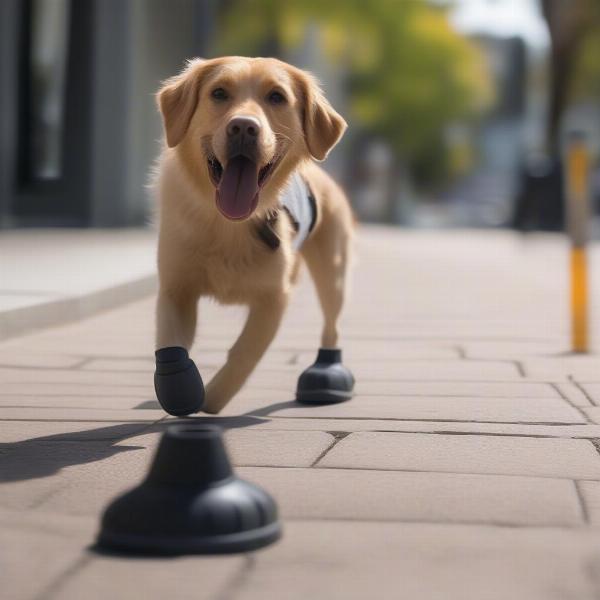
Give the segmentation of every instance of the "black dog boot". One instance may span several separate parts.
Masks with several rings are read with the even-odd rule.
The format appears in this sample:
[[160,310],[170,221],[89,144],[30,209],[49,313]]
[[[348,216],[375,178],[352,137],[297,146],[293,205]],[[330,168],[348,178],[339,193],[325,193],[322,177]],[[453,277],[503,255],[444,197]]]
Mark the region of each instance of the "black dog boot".
[[205,394],[203,382],[195,364],[189,357],[187,350],[182,347],[166,347],[155,351],[156,361],[156,369],[154,377],[154,383],[157,399],[164,410],[168,413],[175,416],[183,416],[198,412],[202,409]]
[[329,404],[342,402],[351,398],[353,394],[354,378],[351,372],[341,363],[341,349],[320,348],[315,363],[304,371],[300,376],[297,384],[296,399],[299,403],[310,404]]

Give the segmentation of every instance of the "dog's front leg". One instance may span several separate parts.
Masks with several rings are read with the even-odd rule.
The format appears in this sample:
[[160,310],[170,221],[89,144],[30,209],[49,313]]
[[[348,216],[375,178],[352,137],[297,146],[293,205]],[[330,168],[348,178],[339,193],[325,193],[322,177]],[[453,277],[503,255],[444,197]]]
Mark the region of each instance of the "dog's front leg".
[[194,340],[196,325],[198,296],[189,292],[182,292],[176,293],[169,290],[161,289],[158,296],[156,311],[157,324],[156,339],[156,349],[177,346],[190,350]]
[[239,391],[262,357],[273,339],[279,327],[288,300],[284,293],[276,296],[269,296],[250,305],[247,321],[238,339],[229,352],[227,362],[216,374],[206,387],[206,403],[203,411],[214,414],[219,413],[235,394]]
[[188,352],[192,345],[195,333],[198,295],[191,293],[174,293],[165,289],[161,289],[158,296],[157,309],[156,368],[154,380],[157,399],[166,412],[176,416],[185,416],[199,411],[203,407],[204,397],[204,385],[194,362],[189,357]]

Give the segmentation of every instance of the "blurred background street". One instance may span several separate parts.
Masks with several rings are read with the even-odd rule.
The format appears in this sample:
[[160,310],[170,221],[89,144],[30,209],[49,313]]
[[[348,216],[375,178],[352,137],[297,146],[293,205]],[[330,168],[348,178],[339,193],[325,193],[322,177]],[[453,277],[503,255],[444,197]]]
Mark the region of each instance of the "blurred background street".
[[[591,152],[597,152],[600,129],[598,102],[600,94],[600,7],[592,0],[375,0],[366,11],[363,1],[261,0],[129,0],[125,2],[90,0],[7,0],[1,4],[0,101],[0,222],[4,227],[54,225],[107,227],[144,224],[153,206],[144,187],[149,167],[156,155],[161,132],[153,95],[161,80],[182,69],[186,57],[231,54],[276,56],[314,72],[321,80],[329,98],[350,123],[349,131],[327,165],[347,187],[360,219],[419,227],[507,227],[560,230],[563,223],[561,156],[565,135],[574,130],[584,133]],[[600,176],[595,165],[590,183],[595,201],[600,193]]]
[[[37,0],[0,1],[0,575],[3,600],[67,598],[328,599],[400,598],[480,600],[595,599],[600,598],[600,360],[598,356],[600,267],[600,4],[593,0]],[[174,420],[160,411],[152,390],[156,235],[148,176],[161,145],[162,127],[154,96],[162,80],[180,71],[189,57],[227,55],[275,56],[313,72],[350,129],[324,165],[346,189],[359,221],[352,290],[341,333],[346,360],[357,376],[357,395],[351,402],[329,407],[298,407],[292,400],[297,375],[314,359],[321,319],[312,287],[304,276],[279,336],[248,385],[219,418],[193,417],[223,425],[229,450],[241,474],[266,487],[280,504],[286,533],[279,545],[254,555],[143,562],[97,556],[89,551],[103,506],[143,476],[162,430]],[[244,310],[202,303],[194,356],[206,381],[217,370],[243,321]]]

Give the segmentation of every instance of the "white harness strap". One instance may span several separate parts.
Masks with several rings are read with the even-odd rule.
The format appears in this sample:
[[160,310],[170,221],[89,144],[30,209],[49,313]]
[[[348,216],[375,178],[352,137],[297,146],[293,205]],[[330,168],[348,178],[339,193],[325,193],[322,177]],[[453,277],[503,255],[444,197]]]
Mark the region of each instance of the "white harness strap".
[[293,249],[299,250],[311,231],[316,218],[315,209],[315,201],[309,188],[303,178],[296,172],[290,178],[280,197],[282,207],[286,210],[291,218],[296,230],[296,235],[293,241]]

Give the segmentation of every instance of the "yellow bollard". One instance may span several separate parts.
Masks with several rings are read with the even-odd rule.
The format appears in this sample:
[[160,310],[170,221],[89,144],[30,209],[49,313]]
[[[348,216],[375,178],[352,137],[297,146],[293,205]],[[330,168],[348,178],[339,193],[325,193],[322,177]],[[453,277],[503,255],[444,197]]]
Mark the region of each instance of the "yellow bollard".
[[566,159],[566,202],[568,234],[571,242],[571,259],[570,263],[571,281],[571,318],[572,348],[573,352],[582,353],[588,352],[589,348],[588,331],[588,284],[586,248],[588,240],[588,228],[590,207],[589,190],[589,153],[582,134],[572,135],[568,143]]

